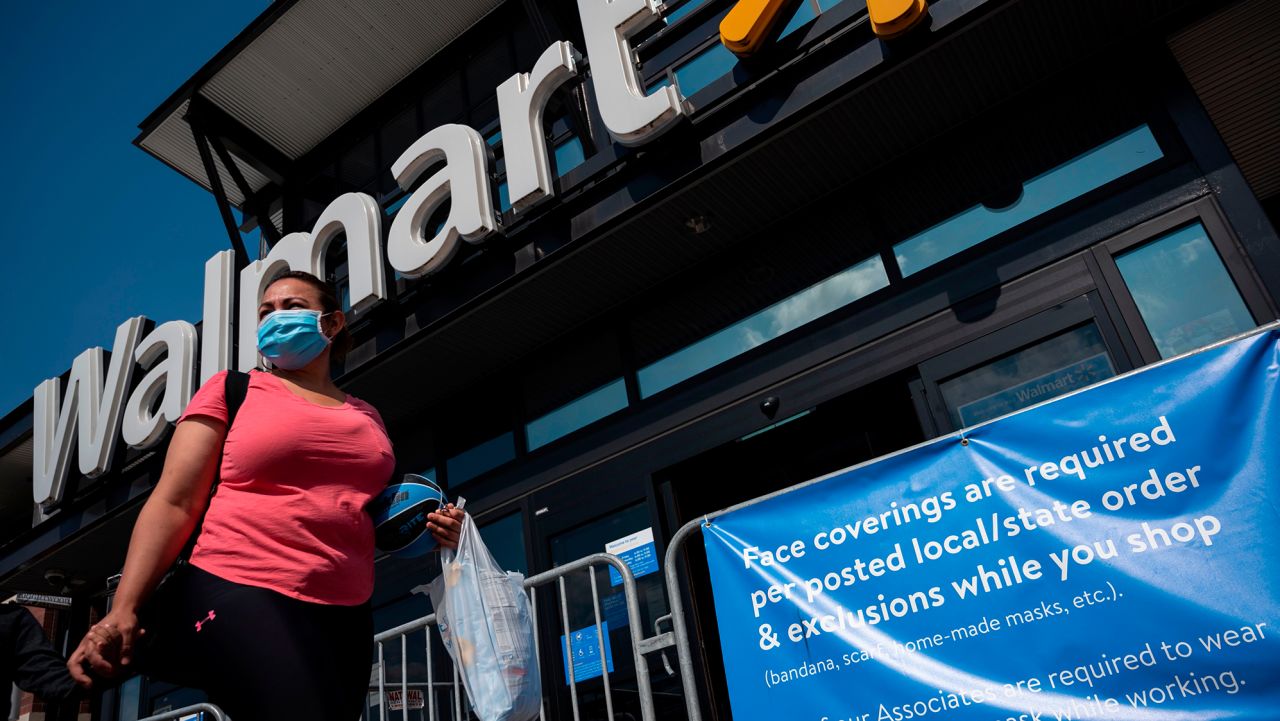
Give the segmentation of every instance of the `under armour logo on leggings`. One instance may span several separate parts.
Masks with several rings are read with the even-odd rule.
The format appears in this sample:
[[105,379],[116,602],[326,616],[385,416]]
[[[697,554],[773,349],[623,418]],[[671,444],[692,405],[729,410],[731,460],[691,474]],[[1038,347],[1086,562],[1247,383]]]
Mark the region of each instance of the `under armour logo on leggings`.
[[195,623],[195,627],[197,632],[201,631],[204,624],[216,618],[216,614],[213,610],[209,610],[205,619],[202,620]]

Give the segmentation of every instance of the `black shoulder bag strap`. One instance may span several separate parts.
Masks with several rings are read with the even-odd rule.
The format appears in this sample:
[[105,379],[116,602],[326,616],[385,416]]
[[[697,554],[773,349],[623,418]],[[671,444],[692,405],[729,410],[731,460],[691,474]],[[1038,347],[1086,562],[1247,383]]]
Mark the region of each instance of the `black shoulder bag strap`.
[[220,473],[225,445],[225,439],[229,434],[237,414],[247,395],[250,377],[248,373],[230,369],[226,374],[224,388],[227,417],[223,448],[219,451],[217,464],[208,499],[198,522],[177,559],[177,563],[186,563],[190,557],[202,528],[209,505],[220,482]]

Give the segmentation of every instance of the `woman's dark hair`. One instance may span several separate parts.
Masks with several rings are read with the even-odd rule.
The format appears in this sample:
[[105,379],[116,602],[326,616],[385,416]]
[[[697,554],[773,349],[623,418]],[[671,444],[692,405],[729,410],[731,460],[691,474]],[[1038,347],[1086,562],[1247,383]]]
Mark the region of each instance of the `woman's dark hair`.
[[[323,280],[308,272],[295,270],[288,270],[273,277],[267,287],[281,280],[290,279],[298,280],[306,283],[318,291],[324,314],[343,310],[338,299],[336,288],[332,283]],[[331,339],[331,361],[340,363],[344,361],[353,341],[346,324],[336,336]]]

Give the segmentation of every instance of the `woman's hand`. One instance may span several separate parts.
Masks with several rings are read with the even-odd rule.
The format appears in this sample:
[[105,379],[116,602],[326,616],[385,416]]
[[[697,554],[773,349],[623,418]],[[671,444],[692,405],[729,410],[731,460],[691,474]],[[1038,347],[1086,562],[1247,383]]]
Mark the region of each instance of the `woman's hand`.
[[455,507],[452,503],[428,515],[428,523],[427,527],[440,546],[451,549],[457,549],[464,516],[464,510]]
[[138,624],[136,613],[123,610],[113,610],[103,620],[91,627],[66,663],[72,677],[83,688],[91,688],[92,680],[84,668],[85,664],[102,678],[110,678],[126,670],[131,662],[135,642],[146,633]]

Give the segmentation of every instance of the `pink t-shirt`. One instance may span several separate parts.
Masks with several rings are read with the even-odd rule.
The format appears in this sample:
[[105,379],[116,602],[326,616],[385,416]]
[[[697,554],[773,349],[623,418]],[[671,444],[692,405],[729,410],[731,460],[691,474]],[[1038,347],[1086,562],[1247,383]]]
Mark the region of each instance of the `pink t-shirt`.
[[[340,406],[328,407],[315,404],[294,393],[278,378],[267,372],[251,372],[247,395],[226,440],[221,466],[221,480],[207,512],[190,561],[194,565],[226,580],[273,590],[304,601],[338,605],[359,605],[371,597],[374,578],[374,528],[364,506],[385,487],[394,468],[392,447],[379,414],[369,405],[351,396]],[[195,395],[179,422],[198,415],[226,423],[225,371],[207,381]]]

